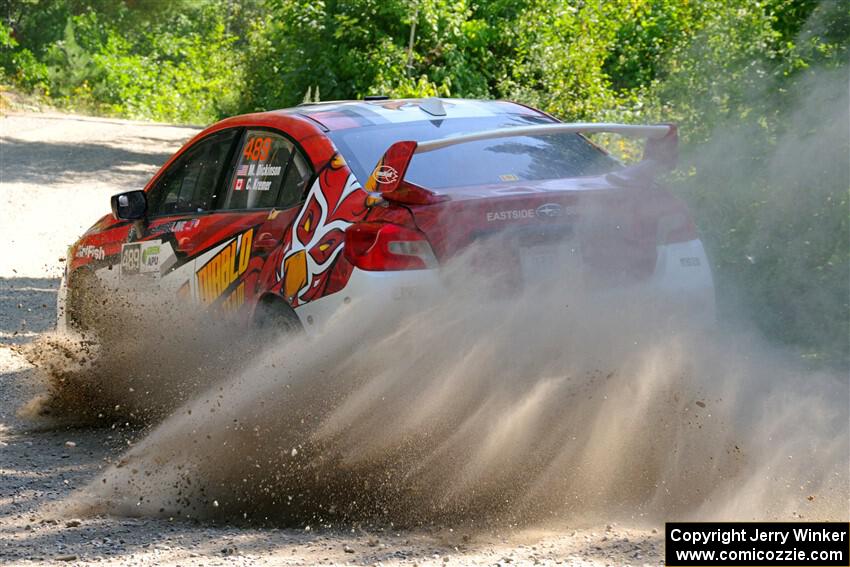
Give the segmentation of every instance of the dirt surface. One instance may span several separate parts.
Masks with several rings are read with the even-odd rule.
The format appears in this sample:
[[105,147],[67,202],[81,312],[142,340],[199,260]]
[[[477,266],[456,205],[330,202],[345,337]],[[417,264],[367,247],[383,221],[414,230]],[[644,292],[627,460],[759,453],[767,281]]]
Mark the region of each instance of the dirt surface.
[[477,533],[446,527],[419,531],[394,531],[390,528],[365,530],[357,526],[334,527],[306,526],[300,529],[248,528],[157,519],[104,517],[80,519],[56,516],[51,505],[69,498],[146,433],[117,422],[103,428],[45,427],[18,417],[17,410],[42,389],[34,369],[16,350],[53,327],[57,291],[67,246],[108,209],[108,197],[116,192],[142,187],[148,178],[197,129],[127,121],[45,113],[17,113],[0,118],[0,240],[5,244],[0,260],[0,557],[4,564],[57,563],[222,565],[241,564],[310,565],[318,564],[387,565],[493,565],[497,564],[656,565],[662,562],[660,525],[635,527],[610,524],[594,526],[565,525],[545,530],[515,529],[509,525]]

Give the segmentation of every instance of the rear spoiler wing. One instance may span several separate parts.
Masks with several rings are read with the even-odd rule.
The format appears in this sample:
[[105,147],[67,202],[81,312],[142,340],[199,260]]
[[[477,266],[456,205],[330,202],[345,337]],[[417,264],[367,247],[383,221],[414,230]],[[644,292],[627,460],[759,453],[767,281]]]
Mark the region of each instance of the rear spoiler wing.
[[[502,128],[460,135],[418,143],[414,141],[399,141],[390,146],[376,166],[366,183],[366,190],[390,198],[390,192],[394,199],[416,204],[425,204],[420,199],[422,189],[403,180],[413,156],[461,144],[482,140],[526,136],[573,133],[578,134],[609,133],[630,137],[647,139],[641,163],[637,166],[643,171],[651,170],[655,174],[667,172],[675,168],[678,157],[678,130],[676,124],[638,125],[607,123],[555,123],[529,126]],[[405,197],[405,188],[412,189],[420,197],[412,201]]]

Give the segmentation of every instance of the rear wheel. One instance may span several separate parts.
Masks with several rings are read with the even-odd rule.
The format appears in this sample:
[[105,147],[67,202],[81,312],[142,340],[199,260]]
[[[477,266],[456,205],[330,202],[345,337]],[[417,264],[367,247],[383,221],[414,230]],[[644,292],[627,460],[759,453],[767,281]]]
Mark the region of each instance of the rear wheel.
[[267,336],[270,334],[284,336],[290,336],[297,335],[304,331],[300,321],[292,308],[281,299],[272,298],[268,298],[260,301],[257,307],[254,319],[254,326],[258,331]]

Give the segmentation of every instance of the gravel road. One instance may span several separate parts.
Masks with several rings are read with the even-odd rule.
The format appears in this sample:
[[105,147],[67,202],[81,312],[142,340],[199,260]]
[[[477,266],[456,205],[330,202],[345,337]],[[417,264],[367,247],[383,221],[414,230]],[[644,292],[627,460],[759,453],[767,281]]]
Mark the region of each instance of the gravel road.
[[333,564],[348,565],[492,565],[497,564],[656,565],[662,562],[660,526],[566,526],[541,530],[501,528],[483,534],[445,528],[419,531],[365,530],[355,526],[346,528],[264,529],[180,522],[159,519],[100,517],[77,519],[54,514],[51,508],[82,487],[145,433],[116,423],[107,428],[49,427],[18,417],[18,409],[44,388],[35,370],[17,350],[51,329],[55,316],[55,298],[67,245],[108,208],[108,197],[115,192],[141,187],[174,150],[198,130],[194,128],[30,111],[0,117],[0,240],[5,244],[0,259],[0,562],[9,565],[38,563],[227,565],[254,564],[295,565]]

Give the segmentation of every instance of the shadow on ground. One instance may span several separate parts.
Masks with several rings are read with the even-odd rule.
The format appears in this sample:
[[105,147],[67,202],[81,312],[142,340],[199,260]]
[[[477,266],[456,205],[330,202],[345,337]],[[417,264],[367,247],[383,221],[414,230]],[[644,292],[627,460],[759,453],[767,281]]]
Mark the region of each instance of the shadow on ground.
[[[58,181],[78,182],[97,181],[98,177],[105,174],[111,178],[123,175],[139,175],[139,166],[151,168],[161,166],[173,153],[172,151],[154,152],[136,151],[118,147],[113,144],[26,141],[13,138],[3,139],[2,158],[0,165],[0,180],[4,183],[52,184]],[[173,142],[161,141],[163,147],[173,147]],[[32,160],[32,156],[38,156],[38,160]]]
[[60,278],[0,278],[0,344],[18,344],[32,340],[41,332],[52,330],[55,326],[57,294],[60,282]]

